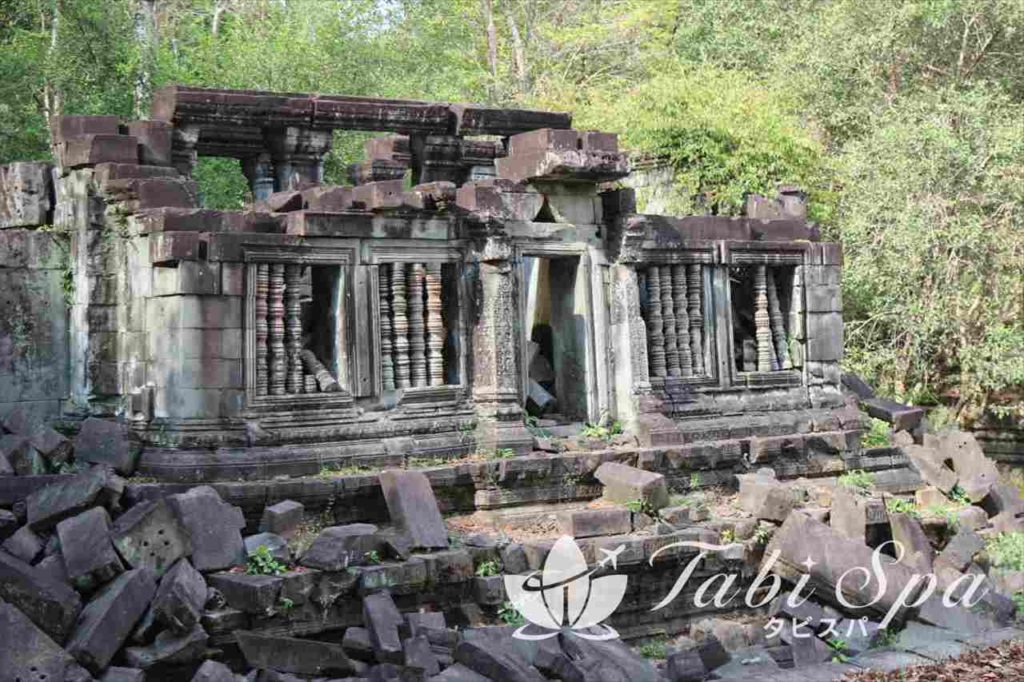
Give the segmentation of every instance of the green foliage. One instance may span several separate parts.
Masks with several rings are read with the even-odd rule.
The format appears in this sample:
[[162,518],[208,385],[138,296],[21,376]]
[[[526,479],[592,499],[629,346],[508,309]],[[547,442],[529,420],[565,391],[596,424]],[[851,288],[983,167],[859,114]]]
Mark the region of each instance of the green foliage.
[[1015,571],[1024,571],[1024,532],[1011,532],[1007,533],[1001,533],[989,539],[986,548],[993,566],[1000,568],[1004,568]]
[[275,558],[269,548],[264,545],[260,545],[253,554],[249,556],[246,569],[247,575],[279,575],[287,571],[286,566]]
[[892,513],[900,513],[907,514],[919,518],[921,514],[915,503],[908,499],[896,497],[890,497],[887,501],[887,510]]
[[1012,598],[1016,607],[1018,614],[1024,614],[1024,592],[1016,592]]
[[721,531],[720,538],[720,543],[724,545],[731,544],[736,541],[735,533],[734,529],[728,528]]
[[475,572],[478,577],[487,577],[499,575],[501,572],[501,568],[498,562],[493,560],[488,560],[480,563],[477,567]]
[[638,647],[638,653],[645,658],[650,659],[663,659],[667,658],[668,652],[668,641],[663,637],[647,640]]
[[281,610],[286,612],[294,608],[295,604],[293,600],[287,597],[280,597],[279,601]]
[[365,553],[364,558],[367,563],[371,565],[378,565],[382,563],[382,559],[380,554],[378,550],[372,550]]
[[645,514],[654,517],[658,513],[654,510],[649,501],[643,498],[639,498],[626,502],[624,506],[632,513],[637,514]]
[[611,422],[607,425],[603,423],[599,424],[594,424],[586,423],[580,433],[583,438],[601,440],[608,442],[617,435],[620,435],[623,431],[621,423],[616,420]]
[[865,492],[871,489],[874,485],[874,474],[859,469],[846,472],[838,477],[838,483],[843,486],[859,492]]
[[646,153],[668,159],[674,168],[680,193],[670,209],[673,213],[739,215],[742,211],[747,193],[758,193],[774,196],[777,183],[793,183],[811,188],[815,216],[826,219],[831,209],[823,147],[802,126],[793,101],[774,88],[755,82],[747,73],[718,69],[710,66],[688,67],[668,63],[648,80],[636,84],[619,83],[594,96],[593,105],[579,113],[586,126],[621,131],[623,144]]
[[832,651],[831,662],[846,663],[849,658],[845,653],[847,649],[848,645],[847,641],[840,637],[833,637],[825,641]]
[[958,485],[954,485],[948,496],[952,502],[960,506],[967,506],[971,504],[971,501],[967,494],[962,487]]
[[766,525],[760,525],[755,532],[754,537],[756,543],[760,546],[767,546],[774,534],[774,531],[773,527]]
[[501,621],[507,625],[520,626],[525,623],[525,619],[514,603],[506,601],[499,606],[498,612],[498,616]]
[[862,447],[869,448],[886,447],[891,444],[890,429],[890,425],[886,422],[876,418],[871,418],[869,430],[862,436]]

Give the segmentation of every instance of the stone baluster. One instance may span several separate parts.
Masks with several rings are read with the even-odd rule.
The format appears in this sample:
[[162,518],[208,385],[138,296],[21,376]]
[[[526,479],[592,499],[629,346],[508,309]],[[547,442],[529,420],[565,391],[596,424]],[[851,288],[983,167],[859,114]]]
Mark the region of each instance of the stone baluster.
[[255,384],[257,396],[265,396],[268,392],[268,308],[269,264],[257,264],[256,269],[255,300],[255,356],[256,380]]
[[407,298],[410,369],[411,384],[415,387],[422,387],[427,385],[427,372],[424,315],[424,269],[422,263],[413,263],[408,266],[407,273]]
[[[320,392],[336,392],[340,390],[340,386],[337,381],[328,371],[311,350],[306,349],[301,351],[300,357],[306,372],[306,393]],[[313,379],[313,387],[310,391],[309,384],[309,379]]]
[[648,336],[650,367],[651,375],[657,377],[666,377],[666,370],[661,295],[660,271],[656,265],[647,269],[648,301]]
[[754,272],[754,296],[755,308],[754,319],[756,332],[757,368],[758,372],[767,372],[772,371],[773,367],[774,352],[772,344],[767,294],[766,269],[765,265],[757,265]]
[[288,264],[285,270],[285,306],[286,350],[288,361],[288,370],[286,382],[287,392],[291,394],[303,393],[305,389],[303,368],[301,356],[302,348],[301,287],[302,265]]
[[676,334],[676,342],[681,376],[688,377],[693,376],[693,366],[690,333],[690,323],[688,311],[689,300],[688,299],[686,265],[672,265],[671,275],[672,283],[672,297],[675,307],[674,311]]
[[395,378],[393,358],[392,315],[390,295],[391,281],[391,271],[394,265],[382,264],[378,268],[381,365],[382,390],[390,391],[395,389]]
[[443,352],[445,333],[442,314],[442,267],[440,263],[431,263],[426,265],[426,338],[429,386],[439,386],[445,383]]
[[677,346],[676,323],[674,311],[673,286],[671,266],[659,266],[660,292],[662,311],[663,330],[665,353],[666,371],[669,376],[681,376],[679,355]]
[[770,324],[777,362],[777,369],[792,369],[792,364],[788,350],[788,343],[784,317],[781,308],[776,277],[773,269],[767,269],[767,295]]
[[284,300],[285,278],[285,265],[280,263],[270,264],[268,300],[269,328],[269,394],[274,395],[283,395],[286,391],[286,379],[287,369],[284,340],[285,336],[285,324],[284,319],[285,311]]
[[409,328],[407,313],[405,272],[406,264],[393,262],[391,272],[392,315],[394,366],[395,385],[398,390],[410,387],[409,346],[409,340],[408,336]]
[[693,374],[698,376],[705,375],[703,344],[703,303],[702,296],[703,288],[701,264],[688,264],[688,285],[690,336],[690,341],[692,360]]

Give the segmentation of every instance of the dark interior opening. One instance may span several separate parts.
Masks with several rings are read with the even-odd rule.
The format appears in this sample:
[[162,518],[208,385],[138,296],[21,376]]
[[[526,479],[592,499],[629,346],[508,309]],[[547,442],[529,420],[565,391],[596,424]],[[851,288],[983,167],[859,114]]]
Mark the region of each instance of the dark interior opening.
[[[739,372],[758,372],[757,347],[757,326],[755,318],[757,307],[756,273],[759,266],[738,266],[730,269],[730,290],[732,310],[733,352],[735,369]],[[770,343],[770,357],[771,371],[791,369],[789,324],[793,290],[794,266],[770,266],[765,268],[768,323],[771,330]]]

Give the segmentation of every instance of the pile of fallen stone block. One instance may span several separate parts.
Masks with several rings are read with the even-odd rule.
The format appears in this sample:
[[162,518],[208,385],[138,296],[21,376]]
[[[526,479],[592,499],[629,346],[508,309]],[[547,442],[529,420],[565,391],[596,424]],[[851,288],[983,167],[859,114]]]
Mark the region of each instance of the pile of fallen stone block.
[[33,476],[73,472],[77,464],[84,467],[94,464],[108,464],[121,474],[129,475],[134,471],[139,449],[131,440],[127,426],[114,420],[88,418],[81,423],[78,432],[72,440],[21,408],[16,408],[0,419],[0,476]]

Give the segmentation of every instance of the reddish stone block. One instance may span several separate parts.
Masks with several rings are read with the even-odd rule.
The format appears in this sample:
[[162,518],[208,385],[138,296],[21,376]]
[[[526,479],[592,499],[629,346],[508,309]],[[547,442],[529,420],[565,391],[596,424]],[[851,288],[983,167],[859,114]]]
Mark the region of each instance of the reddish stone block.
[[55,144],[60,144],[70,139],[86,135],[119,135],[119,119],[115,116],[69,116],[54,117],[51,121],[51,128]]
[[384,181],[373,182],[358,186],[353,189],[353,203],[361,204],[366,208],[371,210],[375,209],[396,208],[401,205],[401,196],[404,188],[402,180],[388,180]]
[[69,139],[61,145],[61,165],[65,168],[75,168],[93,165],[106,162],[138,164],[138,142],[136,138],[130,136],[99,134],[90,134]]
[[167,122],[146,120],[130,122],[127,127],[128,134],[138,139],[140,163],[157,166],[171,166],[171,160],[173,126]]
[[574,130],[564,130],[545,128],[515,135],[509,138],[509,149],[511,155],[520,154],[534,151],[555,150],[575,150],[579,148],[580,140],[579,133]]

